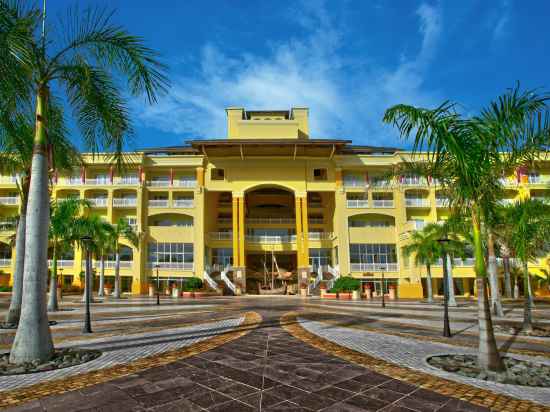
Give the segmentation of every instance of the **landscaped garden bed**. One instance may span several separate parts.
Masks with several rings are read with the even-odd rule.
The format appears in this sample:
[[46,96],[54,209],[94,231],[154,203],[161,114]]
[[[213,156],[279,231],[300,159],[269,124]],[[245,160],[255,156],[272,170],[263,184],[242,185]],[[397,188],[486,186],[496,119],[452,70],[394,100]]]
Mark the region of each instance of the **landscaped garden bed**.
[[452,373],[467,377],[507,384],[536,387],[546,387],[550,388],[550,365],[541,364],[507,357],[502,359],[506,367],[506,371],[501,373],[488,373],[483,371],[478,367],[476,355],[448,355],[440,355],[429,357],[426,362],[433,367]]
[[17,365],[15,364],[8,363],[9,357],[9,353],[0,354],[0,376],[26,374],[42,372],[65,368],[82,364],[98,358],[102,354],[99,350],[77,349],[67,348],[69,349],[64,349],[56,350],[54,356],[48,361],[43,363],[35,362],[29,362]]
[[535,326],[532,331],[528,331],[524,330],[521,326],[501,325],[494,325],[495,332],[500,333],[512,335],[527,336],[533,337],[550,338],[550,328],[547,328]]

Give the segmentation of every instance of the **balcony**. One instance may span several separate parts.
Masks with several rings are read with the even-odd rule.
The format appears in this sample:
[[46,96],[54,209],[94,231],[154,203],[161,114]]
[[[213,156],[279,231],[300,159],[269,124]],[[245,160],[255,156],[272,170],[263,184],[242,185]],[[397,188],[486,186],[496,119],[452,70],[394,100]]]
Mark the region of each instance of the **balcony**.
[[516,179],[510,178],[500,178],[498,180],[501,185],[507,187],[517,186],[518,183]]
[[333,240],[334,238],[334,233],[330,232],[309,232],[308,235],[308,239],[311,240]]
[[0,267],[10,267],[11,265],[11,258],[0,258]]
[[540,201],[541,202],[546,204],[550,204],[550,197],[538,196],[531,196],[531,199]]
[[0,205],[18,205],[19,203],[19,198],[16,196],[10,196],[8,197],[0,197]]
[[405,202],[406,207],[430,207],[430,203],[428,199],[418,198],[407,198],[406,197]]
[[[116,260],[105,260],[104,263],[104,268],[107,269],[115,269],[116,264]],[[133,262],[131,261],[125,261],[121,260],[120,263],[120,268],[123,269],[131,269],[132,267]],[[99,269],[101,264],[101,262],[99,261],[95,261],[95,259],[93,264],[94,268]]]
[[373,199],[373,207],[376,208],[392,208],[394,207],[394,203],[393,199]]
[[194,269],[194,263],[192,262],[149,262],[147,267],[155,269],[157,265],[160,269],[170,269],[177,270],[190,271]]
[[421,230],[426,226],[426,222],[421,220],[411,220],[407,222],[407,223],[411,230]]
[[217,221],[218,224],[223,225],[231,225],[232,223],[232,218],[218,218]]
[[447,198],[436,198],[436,207],[441,208],[448,208],[450,204],[450,200]]
[[103,207],[107,207],[108,203],[108,198],[87,198],[86,200],[90,203],[91,207],[101,208]]
[[259,218],[250,218],[246,219],[246,223],[249,224],[295,224],[295,219],[293,218],[278,218],[266,217],[263,217]]
[[194,206],[194,201],[195,200],[186,198],[187,199],[174,199],[173,202],[173,207],[178,208],[193,208]]
[[[475,265],[475,258],[463,258],[465,259],[459,258],[453,258],[452,261],[452,265],[455,267],[471,267]],[[442,266],[442,260],[441,258],[436,261],[435,266]]]
[[386,264],[378,263],[351,263],[351,271],[354,272],[399,272],[399,263],[384,263]]
[[168,177],[164,179],[150,180],[147,183],[148,186],[153,187],[169,187],[170,185],[170,180]]
[[100,186],[111,185],[111,182],[110,177],[98,177],[94,178],[86,178],[85,180],[85,184],[88,185],[95,185]]
[[74,176],[70,177],[67,177],[60,179],[60,183],[69,186],[79,186],[83,184],[82,182],[82,178],[79,176]]
[[401,184],[405,186],[425,186],[427,185],[427,181],[424,177],[418,176],[402,176],[401,180]]
[[154,208],[168,208],[169,206],[169,200],[167,199],[149,199],[148,203],[149,207]]
[[528,175],[528,183],[531,184],[550,184],[550,176],[540,175]]
[[368,200],[366,199],[347,199],[347,208],[368,208]]
[[290,243],[296,241],[296,235],[285,236],[273,235],[247,235],[246,240],[251,243],[270,244]]
[[137,199],[135,198],[113,198],[113,207],[120,208],[132,207],[136,207],[137,203]]
[[308,218],[308,223],[314,225],[320,225],[324,224],[324,219],[322,218]]
[[217,240],[221,241],[226,240],[232,240],[233,238],[233,233],[231,232],[210,232],[209,235],[209,239],[212,240]]
[[[74,265],[74,260],[69,260],[59,259],[61,260],[57,260],[57,268],[72,268]],[[53,263],[53,260],[49,259],[48,262],[49,267],[51,267]]]
[[116,185],[131,186],[135,185],[139,185],[139,178],[136,176],[121,176],[119,177],[115,177],[114,182]]
[[343,186],[346,188],[365,188],[367,184],[366,180],[363,178],[358,178],[352,179],[354,178],[347,178],[349,179],[344,178],[343,182]]
[[173,186],[175,187],[192,188],[196,187],[197,182],[195,181],[197,180],[182,179],[178,179],[180,180],[174,180],[173,182]]

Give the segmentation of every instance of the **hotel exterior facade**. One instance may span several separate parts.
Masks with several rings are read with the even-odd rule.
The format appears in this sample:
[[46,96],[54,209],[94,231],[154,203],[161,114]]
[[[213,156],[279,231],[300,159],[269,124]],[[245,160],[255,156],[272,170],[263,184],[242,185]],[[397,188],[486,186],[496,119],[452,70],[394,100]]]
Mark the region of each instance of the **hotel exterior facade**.
[[[227,139],[194,140],[181,147],[162,147],[129,154],[125,172],[117,172],[103,156],[85,156],[85,166],[70,175],[53,174],[52,195],[57,201],[73,197],[87,199],[91,206],[87,213],[97,214],[112,223],[125,218],[139,233],[139,247],[133,247],[122,238],[121,273],[123,290],[135,294],[145,293],[158,273],[163,284],[183,282],[193,276],[202,278],[214,286],[227,280],[235,293],[256,293],[264,271],[275,261],[278,269],[293,273],[296,284],[314,285],[321,279],[349,275],[372,284],[376,291],[395,284],[399,298],[419,298],[426,294],[426,268],[415,266],[414,259],[403,255],[401,248],[410,241],[411,233],[429,223],[444,220],[449,216],[448,200],[442,196],[436,183],[414,175],[388,179],[388,172],[411,156],[409,152],[395,148],[355,146],[349,141],[310,138],[308,108],[296,108],[286,111],[247,111],[241,108],[227,108]],[[12,240],[20,202],[16,188],[16,177],[3,175],[0,179],[0,284],[11,283],[15,259]],[[506,191],[505,203],[529,196],[550,201],[550,162],[537,165],[537,170],[521,170],[503,181]],[[58,266],[64,285],[80,285],[84,257],[79,249],[63,251]],[[473,294],[474,267],[472,257],[451,259],[456,294]],[[442,288],[442,270],[440,261],[432,270],[434,292]],[[545,257],[530,265],[531,272],[540,274],[548,265]],[[106,264],[107,282],[114,274],[114,257],[109,255]],[[99,263],[94,261],[97,279]]]

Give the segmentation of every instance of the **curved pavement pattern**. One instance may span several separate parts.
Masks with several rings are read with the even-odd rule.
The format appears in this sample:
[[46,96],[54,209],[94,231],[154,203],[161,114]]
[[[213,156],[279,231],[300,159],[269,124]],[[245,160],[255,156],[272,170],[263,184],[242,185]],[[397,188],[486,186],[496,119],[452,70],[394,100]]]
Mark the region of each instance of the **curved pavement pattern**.
[[[420,341],[373,332],[335,326],[324,323],[299,318],[300,325],[309,332],[340,345],[387,361],[399,365],[424,372],[444,378],[460,382],[517,398],[530,400],[545,405],[550,405],[550,390],[546,388],[536,388],[502,384],[494,382],[489,382],[457,375],[432,367],[426,363],[425,359],[432,355],[448,353],[461,354],[477,354],[476,350],[471,348],[459,347],[442,343]],[[546,364],[550,364],[549,358],[533,357],[513,354],[515,358],[533,361]]]
[[264,300],[262,316],[264,320],[261,325],[244,336],[209,351],[160,367],[156,367],[122,378],[76,391],[40,399],[8,410],[47,411],[205,411],[309,411],[313,410],[336,411],[482,411],[486,409],[399,381],[325,353],[298,340],[282,329],[278,317],[288,310],[288,306],[271,307],[268,313]]

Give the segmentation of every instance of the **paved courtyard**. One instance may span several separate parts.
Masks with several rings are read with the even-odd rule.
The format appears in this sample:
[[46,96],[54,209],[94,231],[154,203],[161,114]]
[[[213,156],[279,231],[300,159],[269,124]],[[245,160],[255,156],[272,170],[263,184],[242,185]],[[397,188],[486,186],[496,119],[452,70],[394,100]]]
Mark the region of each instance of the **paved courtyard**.
[[[93,305],[93,335],[85,336],[81,333],[82,305],[77,297],[64,299],[63,310],[50,316],[59,323],[52,328],[56,345],[95,348],[104,352],[101,357],[84,365],[55,371],[0,379],[0,406],[12,411],[202,411],[206,410],[243,411],[312,411],[415,411],[550,410],[547,391],[521,388],[456,377],[429,367],[424,362],[425,357],[434,353],[475,353],[475,308],[465,303],[451,311],[454,338],[441,338],[441,310],[439,306],[413,302],[391,302],[384,311],[375,303],[335,302],[287,297],[216,298],[201,300],[164,298],[159,308],[148,298],[133,298],[116,301],[106,299]],[[509,355],[550,363],[550,345],[542,339],[500,335],[497,342]],[[509,303],[506,318],[497,322],[515,322],[520,320],[520,305]],[[550,321],[550,305],[539,303],[534,316],[544,324]],[[0,346],[7,351],[13,338],[13,331],[0,331]],[[8,300],[0,297],[0,316],[4,315]]]

